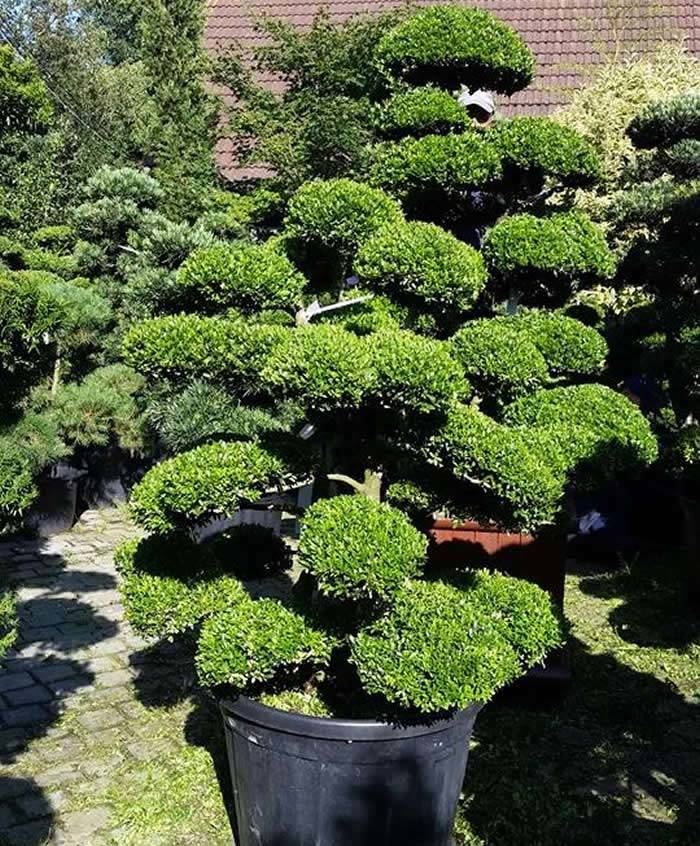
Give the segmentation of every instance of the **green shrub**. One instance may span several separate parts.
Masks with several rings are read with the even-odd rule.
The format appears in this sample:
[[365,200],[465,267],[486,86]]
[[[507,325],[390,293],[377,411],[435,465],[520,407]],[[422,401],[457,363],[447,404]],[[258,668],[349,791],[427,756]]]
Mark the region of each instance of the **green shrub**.
[[532,391],[546,383],[548,376],[547,362],[527,333],[520,330],[511,320],[495,318],[470,321],[451,338],[450,344],[453,355],[462,366],[480,396],[487,399],[493,397],[502,402]]
[[383,600],[390,599],[408,579],[417,575],[422,568],[427,548],[427,540],[408,520],[402,513],[385,504],[379,503],[362,496],[338,496],[317,502],[307,510],[302,523],[302,532],[299,547],[299,559],[302,567],[316,577],[321,591],[330,596],[358,599],[365,597]]
[[0,657],[1,659],[13,644],[17,635],[18,620],[16,615],[15,594],[0,583]]
[[639,148],[667,147],[685,139],[700,139],[700,93],[690,92],[672,98],[651,103],[630,122],[627,132],[634,145]]
[[250,388],[251,381],[255,379],[273,348],[285,338],[288,330],[281,327],[261,325],[236,319],[227,319],[194,315],[177,315],[150,319],[136,324],[129,329],[125,337],[123,348],[126,362],[147,377],[150,381],[169,380],[177,382],[195,377],[214,378]]
[[135,449],[143,444],[142,422],[135,396],[144,385],[143,377],[125,365],[117,364],[97,369],[91,373],[81,382],[61,386],[54,397],[49,410],[64,440],[73,447],[87,447],[106,446],[114,442],[126,449]]
[[154,206],[163,198],[163,191],[156,180],[147,171],[129,167],[113,167],[105,165],[101,168],[87,181],[84,191],[87,200],[98,200],[104,197],[133,202],[138,208],[149,208]]
[[460,105],[455,96],[448,92],[432,86],[399,91],[382,104],[378,110],[376,120],[377,127],[383,135],[392,137],[415,136],[445,133],[454,129],[464,129],[470,125],[470,120],[465,108]]
[[233,513],[241,503],[257,499],[285,475],[285,469],[278,458],[254,443],[212,443],[166,460],[155,466],[133,490],[130,502],[131,513],[140,526],[154,533],[164,533],[203,524],[215,517]]
[[574,130],[557,123],[546,117],[517,117],[498,121],[488,130],[487,137],[501,156],[504,167],[535,175],[553,177],[567,185],[583,185],[594,181],[600,173],[600,164],[592,145]]
[[318,243],[345,253],[353,253],[361,243],[386,224],[398,222],[402,219],[402,212],[395,200],[375,188],[347,179],[315,180],[304,184],[290,200],[285,222],[287,234],[304,242]]
[[35,231],[32,235],[32,239],[38,246],[63,251],[69,250],[73,245],[75,238],[75,233],[72,227],[68,225],[46,225]]
[[361,245],[355,264],[355,270],[361,281],[369,287],[399,299],[413,299],[426,304],[432,309],[442,312],[465,311],[472,306],[486,283],[486,270],[480,253],[441,228],[432,224],[411,221],[397,223],[383,228]]
[[516,214],[502,219],[487,233],[484,244],[484,254],[487,264],[493,272],[519,286],[524,293],[531,294],[540,286],[547,288],[550,281],[568,285],[578,282],[611,278],[615,271],[615,260],[607,244],[603,231],[586,216],[578,212],[554,213],[548,218],[539,218],[529,214]]
[[461,134],[441,136],[431,135],[420,138],[405,138],[395,143],[382,143],[375,148],[370,177],[372,183],[400,197],[406,197],[423,192],[443,192],[449,195],[455,195],[471,189],[488,186],[502,177],[501,157],[483,135],[474,131],[469,131]]
[[420,336],[408,331],[394,330],[376,332],[366,339],[376,375],[371,394],[376,403],[382,408],[416,414],[444,411],[456,400],[468,397],[470,387],[465,378],[463,369],[451,355],[448,346],[443,342]]
[[[446,711],[488,701],[495,692],[542,658],[545,652],[562,642],[555,613],[547,596],[541,589],[518,580],[482,573],[475,588],[463,589],[439,582],[409,582],[398,595],[391,613],[352,639],[352,658],[364,689],[405,707],[418,709],[423,713]],[[527,629],[527,621],[536,623],[534,631]]]
[[274,394],[300,401],[317,411],[327,411],[339,408],[359,406],[368,388],[374,384],[375,378],[370,351],[364,341],[337,325],[319,325],[300,328],[288,334],[271,352],[260,375],[263,385]]
[[444,426],[430,439],[425,448],[426,458],[448,469],[459,479],[476,484],[480,489],[496,497],[503,505],[503,514],[497,515],[500,521],[523,530],[533,530],[553,522],[559,510],[562,497],[564,480],[558,466],[538,450],[533,450],[519,431],[500,424],[475,408],[467,406],[456,406],[451,412]]
[[608,353],[608,346],[604,337],[596,330],[573,318],[560,313],[541,310],[526,310],[511,318],[504,318],[513,326],[524,333],[544,357],[550,376],[557,377],[580,375],[595,375],[603,371]]
[[622,193],[618,193],[613,199],[612,208],[612,215],[619,223],[636,224],[640,223],[652,227],[662,226],[671,216],[680,228],[685,224],[691,232],[700,212],[700,179],[680,183],[663,178],[659,178],[653,181],[637,185]]
[[194,250],[209,248],[215,243],[214,234],[199,222],[193,224],[186,222],[174,222],[157,213],[149,212],[144,215],[139,227],[140,231],[132,236],[133,246],[140,252],[142,261],[152,266],[162,267],[172,270],[177,269]]
[[591,437],[579,439],[576,460],[590,464],[595,475],[612,478],[653,462],[658,454],[658,447],[648,421],[634,404],[623,395],[602,385],[591,384],[556,388],[540,391],[518,400],[506,409],[504,419],[509,425],[530,427],[555,426],[559,428],[576,427],[589,431]]
[[404,480],[402,481],[394,482],[388,486],[385,495],[385,500],[388,504],[405,513],[412,519],[423,517],[438,509],[434,493],[413,480]]
[[39,248],[28,248],[23,251],[23,264],[26,269],[54,273],[57,275],[68,279],[77,275],[79,271],[79,267],[75,258],[71,255],[63,255]]
[[264,309],[285,309],[300,307],[306,281],[285,256],[263,245],[215,245],[197,250],[185,261],[178,273],[178,283],[187,299],[191,300],[198,309],[213,310],[229,307],[245,312],[255,312]]
[[168,396],[151,404],[148,409],[148,418],[157,431],[166,449],[172,453],[182,452],[213,440],[256,440],[265,433],[285,430],[287,425],[267,411],[241,404],[222,388],[197,380],[175,396]]
[[196,661],[199,678],[203,684],[211,686],[227,684],[242,690],[255,683],[270,680],[282,672],[291,672],[306,664],[324,666],[329,662],[333,643],[325,634],[313,628],[300,616],[273,599],[262,599],[257,601],[249,600],[234,606],[227,611],[210,617],[204,622],[199,640]]
[[532,78],[534,66],[533,54],[516,31],[487,11],[453,5],[443,5],[416,11],[386,34],[379,43],[376,53],[377,61],[390,72],[411,81],[433,80],[451,87],[460,82],[469,85],[472,89],[484,88],[506,94],[510,94],[525,87]]
[[700,180],[700,139],[684,139],[659,153],[660,164],[663,169],[677,178],[685,180]]

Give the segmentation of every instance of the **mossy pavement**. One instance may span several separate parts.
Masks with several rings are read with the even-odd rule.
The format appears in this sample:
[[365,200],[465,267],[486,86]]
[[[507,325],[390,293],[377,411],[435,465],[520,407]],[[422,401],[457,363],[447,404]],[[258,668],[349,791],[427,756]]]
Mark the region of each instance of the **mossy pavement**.
[[[119,510],[87,513],[72,532],[46,541],[11,540],[0,544],[0,558],[19,590],[20,639],[0,670],[0,845],[82,844],[89,846],[227,846],[233,841],[227,811],[230,801],[219,716],[210,698],[195,689],[188,650],[168,644],[154,649],[133,634],[123,619],[111,551],[118,541],[134,533]],[[457,846],[657,846],[698,846],[700,842],[700,753],[700,617],[685,605],[680,564],[673,555],[642,560],[613,573],[576,564],[567,580],[567,614],[572,624],[571,642],[574,682],[566,696],[548,704],[494,703],[478,719],[456,834]]]

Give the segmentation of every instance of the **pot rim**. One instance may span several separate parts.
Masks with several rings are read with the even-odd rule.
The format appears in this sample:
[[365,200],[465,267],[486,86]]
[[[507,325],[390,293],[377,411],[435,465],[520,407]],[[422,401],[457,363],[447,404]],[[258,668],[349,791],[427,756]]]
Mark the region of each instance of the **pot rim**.
[[398,740],[429,735],[445,731],[462,722],[472,722],[483,707],[483,703],[475,703],[445,718],[433,719],[426,717],[426,722],[405,725],[369,720],[340,719],[305,715],[295,712],[284,711],[259,703],[242,695],[234,698],[227,697],[220,700],[219,705],[225,721],[232,726],[239,720],[266,729],[284,733],[322,739],[355,742],[367,742],[385,740]]

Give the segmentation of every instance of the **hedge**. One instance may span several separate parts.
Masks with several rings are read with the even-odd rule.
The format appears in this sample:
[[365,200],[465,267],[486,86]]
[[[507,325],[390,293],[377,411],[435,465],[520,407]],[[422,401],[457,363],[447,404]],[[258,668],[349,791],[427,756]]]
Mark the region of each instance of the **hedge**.
[[433,309],[440,312],[465,311],[473,305],[486,284],[486,271],[481,254],[443,229],[432,224],[413,221],[393,224],[381,229],[360,247],[355,264],[355,271],[363,284],[394,297],[414,299],[427,304]]
[[484,398],[494,397],[502,402],[532,391],[546,383],[549,375],[546,361],[534,342],[510,319],[475,319],[468,323],[451,338],[450,345],[454,357],[459,361],[468,377],[473,383],[479,395]]
[[614,275],[616,264],[602,229],[581,212],[561,212],[542,219],[529,214],[516,214],[503,218],[486,235],[483,250],[487,264],[494,273],[520,284],[528,294],[536,285],[545,284],[547,278],[572,283],[577,281],[609,279]]
[[473,89],[484,88],[506,94],[511,94],[527,86],[532,78],[534,67],[533,54],[516,31],[487,11],[453,5],[443,5],[415,11],[404,21],[388,32],[379,42],[376,52],[377,62],[390,72],[411,81],[434,80],[451,87],[464,82]]
[[587,464],[595,475],[613,478],[622,473],[636,470],[655,461],[658,455],[658,446],[649,423],[637,406],[621,394],[603,385],[592,384],[554,388],[540,391],[518,400],[505,410],[504,421],[512,426],[534,427],[551,426],[562,428],[580,427],[591,433],[591,438],[580,439],[576,459]]
[[398,92],[379,106],[375,125],[384,136],[398,138],[409,135],[415,137],[432,134],[441,134],[457,129],[466,129],[471,123],[467,112],[454,95],[432,85]]
[[545,117],[517,117],[509,119],[499,120],[487,131],[487,137],[501,156],[503,165],[523,172],[552,177],[567,185],[585,185],[595,180],[600,174],[600,164],[593,146],[576,131]]
[[405,515],[388,505],[376,502],[360,495],[353,495],[321,500],[310,507],[303,518],[299,550],[299,561],[303,569],[315,576],[321,591],[327,595],[356,600],[364,598],[389,600],[408,579],[419,574],[423,566],[427,548],[427,538],[413,527]]
[[442,136],[432,135],[417,139],[406,138],[394,143],[378,144],[374,151],[370,177],[372,183],[398,196],[409,195],[414,192],[439,191],[450,194],[490,185],[502,177],[501,157],[484,135],[473,131],[460,134]]
[[350,408],[359,406],[366,392],[374,383],[375,378],[370,351],[362,339],[338,326],[330,324],[321,324],[297,329],[285,336],[284,340],[273,349],[260,375],[263,385],[274,395],[301,401],[315,411],[327,411],[346,407]]
[[394,330],[376,332],[367,339],[376,377],[371,390],[371,396],[380,408],[386,408],[414,415],[423,413],[444,412],[454,401],[467,398],[470,392],[470,386],[460,365],[450,354],[450,350],[444,342],[422,337],[409,331]]
[[302,274],[297,271],[286,256],[263,245],[249,244],[229,245],[216,245],[197,250],[188,257],[178,272],[177,280],[185,298],[193,303],[195,307],[207,311],[231,307],[247,313],[268,309],[295,309],[300,306],[306,281]]
[[427,459],[448,469],[459,479],[470,482],[499,499],[507,512],[502,517],[512,527],[524,530],[535,530],[553,522],[560,509],[564,480],[557,462],[552,463],[547,455],[531,448],[519,430],[502,425],[472,406],[457,405],[451,412],[445,424],[427,443],[424,450]]
[[[513,680],[542,657],[543,652],[561,644],[561,635],[556,615],[546,594],[540,588],[519,580],[482,573],[475,588],[462,588],[440,582],[409,582],[398,595],[391,613],[355,637],[351,645],[351,655],[364,689],[371,694],[378,694],[401,706],[431,713],[461,708],[491,699],[497,690]],[[535,632],[527,631],[527,621],[536,621]]]
[[254,683],[271,680],[281,672],[292,672],[304,664],[326,666],[330,659],[333,643],[327,635],[311,627],[302,616],[288,609],[275,599],[261,599],[256,601],[248,600],[232,607],[228,611],[211,616],[204,622],[198,644],[196,662],[199,678],[202,684],[212,686],[227,684],[243,690]]
[[637,148],[667,147],[685,139],[700,139],[700,93],[690,92],[670,99],[658,101],[650,104],[637,116],[631,122],[626,132]]
[[278,458],[254,443],[217,443],[203,446],[164,461],[152,468],[133,490],[130,502],[130,510],[136,522],[142,527],[154,533],[166,533],[203,524],[216,517],[232,514],[242,502],[255,500],[285,476],[285,468]]
[[347,179],[317,180],[305,183],[291,198],[285,221],[286,235],[304,242],[318,243],[345,253],[354,253],[359,245],[384,225],[400,221],[403,217],[401,209],[396,201],[376,188]]
[[154,382],[162,380],[180,381],[198,377],[212,377],[237,385],[243,385],[249,389],[275,345],[283,340],[289,331],[281,327],[256,324],[249,321],[192,315],[178,315],[150,319],[133,325],[126,334],[123,345],[124,358],[128,364]]

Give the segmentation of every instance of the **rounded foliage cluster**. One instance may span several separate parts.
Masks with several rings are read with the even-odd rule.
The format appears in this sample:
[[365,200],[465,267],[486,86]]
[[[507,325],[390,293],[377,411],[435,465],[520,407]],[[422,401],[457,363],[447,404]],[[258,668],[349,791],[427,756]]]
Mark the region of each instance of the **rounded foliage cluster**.
[[545,383],[548,377],[547,363],[534,342],[509,319],[494,318],[470,321],[451,338],[451,347],[454,357],[458,360],[480,396],[504,401],[534,390]]
[[188,257],[178,272],[178,284],[186,299],[202,310],[215,310],[228,307],[237,309],[245,313],[269,309],[295,308],[300,305],[306,281],[302,274],[297,271],[286,256],[264,245],[248,244],[223,245],[219,244],[197,250]]
[[256,378],[267,357],[276,344],[283,340],[289,331],[281,327],[256,324],[249,321],[192,315],[179,315],[154,318],[134,324],[127,332],[123,346],[125,361],[152,381],[163,380],[180,381],[196,377],[212,377],[234,384],[245,384],[248,388],[251,380]]
[[338,326],[330,324],[321,324],[297,329],[287,335],[271,352],[261,373],[262,384],[272,393],[295,399],[299,399],[315,411],[325,411],[343,407],[357,407],[361,402],[368,387],[372,385],[374,377],[370,352],[364,340]]
[[240,689],[255,683],[272,680],[279,672],[290,672],[305,664],[324,666],[329,663],[333,642],[326,634],[314,628],[301,616],[273,599],[248,599],[221,613],[210,616],[203,624],[198,643],[196,662],[199,679],[204,685],[213,686],[227,684]]
[[434,86],[426,86],[400,91],[381,104],[378,111],[376,122],[381,133],[389,137],[418,136],[433,134],[441,134],[457,129],[463,129],[470,125],[470,119],[465,109],[452,94]]
[[377,47],[376,56],[379,63],[392,73],[411,81],[433,81],[450,86],[462,82],[476,88],[484,88],[509,95],[531,82],[534,66],[533,54],[516,31],[487,11],[455,5],[442,5],[416,11],[384,36]]
[[582,185],[595,180],[600,171],[599,161],[593,146],[574,130],[545,117],[516,117],[497,121],[489,130],[487,137],[501,156],[504,167],[541,176],[551,176],[568,185]]
[[443,342],[420,336],[408,331],[395,330],[376,332],[367,338],[375,373],[371,394],[379,405],[393,410],[402,410],[410,414],[418,414],[444,411],[456,400],[468,397],[470,387],[458,362],[451,356],[448,346]]
[[[381,695],[391,702],[426,713],[451,710],[490,700],[496,691],[543,658],[545,652],[561,643],[561,633],[556,614],[546,594],[536,586],[498,574],[479,574],[475,586],[464,588],[440,582],[410,582],[398,594],[391,612],[354,638],[351,646],[352,658],[363,686],[367,692]],[[529,631],[528,622],[535,622],[535,631]]]
[[486,270],[480,253],[441,228],[432,224],[412,221],[398,223],[382,228],[361,246],[355,264],[355,270],[362,283],[395,298],[423,302],[436,311],[466,310],[472,306],[483,289],[486,281]]
[[586,325],[579,321],[562,313],[542,310],[526,310],[511,318],[502,318],[520,331],[535,345],[544,358],[550,375],[554,377],[581,375],[588,376],[598,374],[603,371],[608,353],[608,346],[604,337],[595,329]]
[[628,135],[636,147],[643,148],[666,147],[685,139],[700,139],[700,93],[690,92],[672,98],[651,103],[639,115],[633,119],[628,128]]
[[299,559],[302,567],[316,577],[321,591],[328,595],[354,599],[371,598],[386,600],[391,598],[408,579],[418,575],[423,566],[427,548],[427,538],[414,528],[405,515],[388,505],[376,502],[363,496],[354,495],[337,497],[319,501],[309,508],[304,517],[299,548]]
[[677,178],[688,180],[700,180],[700,139],[693,138],[680,141],[663,151],[659,158],[659,163],[662,168]]
[[284,476],[285,470],[281,460],[255,443],[227,443],[215,442],[166,460],[152,468],[133,490],[130,502],[131,513],[138,524],[153,533],[165,533],[205,523],[214,517],[229,515],[239,507],[240,503],[257,499]]
[[400,221],[403,217],[401,209],[396,201],[381,191],[365,184],[342,178],[329,180],[315,180],[304,184],[290,200],[285,223],[287,235],[305,242],[317,243],[346,252],[354,252],[360,244],[384,225]]
[[529,293],[545,277],[569,283],[586,279],[608,279],[615,273],[615,260],[601,228],[581,212],[561,212],[542,219],[529,214],[516,214],[502,219],[487,234],[484,244],[484,254],[487,264],[495,273],[518,284],[525,293]]
[[596,472],[611,478],[620,473],[652,463],[658,456],[658,446],[649,423],[637,406],[621,394],[603,385],[592,384],[554,388],[540,391],[518,400],[506,409],[504,419],[511,426],[534,427],[556,426],[563,429],[575,427],[590,434],[590,437],[579,437],[576,458],[580,461],[595,461]]
[[473,131],[442,136],[430,135],[420,138],[405,138],[395,143],[380,144],[375,148],[371,172],[371,179],[373,183],[398,196],[410,195],[415,192],[438,191],[449,194],[486,186],[497,181],[502,176],[501,157],[484,135]]

